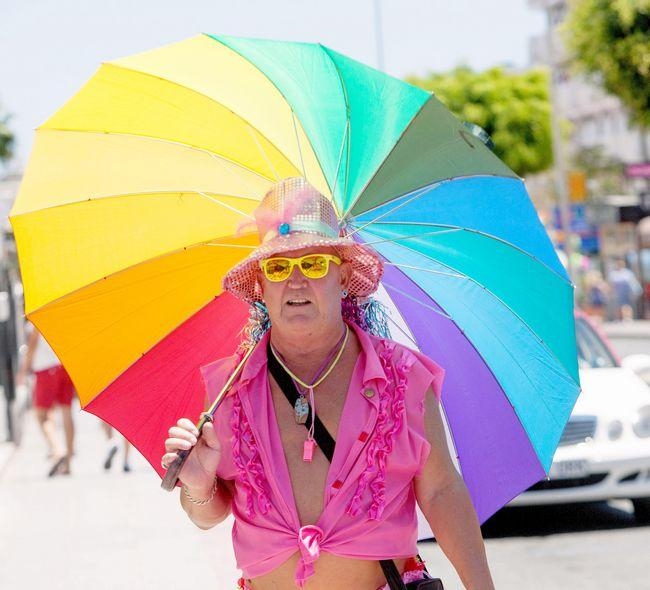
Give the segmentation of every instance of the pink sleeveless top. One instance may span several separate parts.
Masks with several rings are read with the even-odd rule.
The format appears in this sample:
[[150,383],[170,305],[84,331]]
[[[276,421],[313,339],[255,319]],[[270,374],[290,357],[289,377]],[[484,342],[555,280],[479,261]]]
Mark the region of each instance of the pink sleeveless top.
[[[374,560],[411,557],[417,553],[417,526],[413,480],[419,473],[431,449],[424,432],[424,396],[430,387],[439,400],[444,371],[428,358],[392,341],[376,338],[352,325],[361,345],[361,352],[355,366],[339,425],[334,456],[327,477],[323,512],[315,525],[302,526],[299,520],[270,390],[266,356],[268,333],[256,347],[236,384],[215,415],[215,430],[225,451],[217,472],[218,477],[235,482],[232,510],[235,520],[232,535],[237,564],[246,579],[268,574],[299,550],[300,556],[295,578],[299,588],[314,572],[314,565],[322,551],[349,558]],[[214,399],[238,361],[235,356],[202,367],[202,372],[209,398]]]

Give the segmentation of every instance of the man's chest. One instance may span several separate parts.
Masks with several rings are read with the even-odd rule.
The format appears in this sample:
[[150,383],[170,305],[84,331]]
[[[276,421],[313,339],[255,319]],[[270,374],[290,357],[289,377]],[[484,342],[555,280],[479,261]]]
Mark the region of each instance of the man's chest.
[[[330,463],[318,447],[314,449],[312,461],[305,461],[305,446],[309,432],[305,424],[298,422],[294,406],[285,396],[276,383],[271,378],[270,383],[273,406],[298,514],[302,525],[316,523],[323,509],[323,499]],[[314,396],[314,403],[317,416],[336,441],[348,393],[347,387],[343,388],[338,384],[349,383],[349,375],[340,374],[336,375],[315,389]],[[304,402],[309,403],[309,394],[305,391]]]

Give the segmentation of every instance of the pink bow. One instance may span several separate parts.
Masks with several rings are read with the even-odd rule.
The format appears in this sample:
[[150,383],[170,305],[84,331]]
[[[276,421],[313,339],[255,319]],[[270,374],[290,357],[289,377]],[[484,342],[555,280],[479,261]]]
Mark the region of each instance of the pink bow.
[[320,527],[313,525],[307,525],[300,528],[298,535],[300,553],[301,557],[296,570],[296,582],[300,588],[304,587],[305,581],[315,573],[313,563],[319,558],[320,552],[320,542],[323,536],[323,532]]
[[284,223],[290,224],[295,215],[297,215],[303,207],[305,202],[309,201],[310,193],[308,190],[303,189],[295,195],[293,199],[285,203],[283,209],[279,211],[263,205],[261,205],[254,211],[255,221],[243,221],[239,224],[235,235],[241,235],[256,228],[262,237],[262,242],[266,242],[278,235],[278,227]]

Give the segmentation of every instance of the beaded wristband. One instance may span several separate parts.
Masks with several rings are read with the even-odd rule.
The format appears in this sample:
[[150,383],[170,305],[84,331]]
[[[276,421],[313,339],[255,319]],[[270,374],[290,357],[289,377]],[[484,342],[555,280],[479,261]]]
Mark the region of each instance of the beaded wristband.
[[188,488],[184,484],[182,487],[185,495],[191,503],[200,506],[205,505],[209,503],[213,500],[217,490],[218,484],[218,479],[219,478],[215,477],[213,486],[209,497],[205,499],[199,500],[193,498],[189,492]]

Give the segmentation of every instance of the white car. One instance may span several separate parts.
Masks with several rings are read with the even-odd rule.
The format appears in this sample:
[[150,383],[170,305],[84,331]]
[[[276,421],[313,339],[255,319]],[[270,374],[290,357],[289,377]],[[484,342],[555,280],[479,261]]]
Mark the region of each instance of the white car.
[[607,341],[582,313],[576,314],[576,329],[582,390],[554,456],[549,479],[536,484],[509,504],[522,506],[622,499],[631,499],[639,522],[650,522],[650,387],[630,369],[622,366]]

